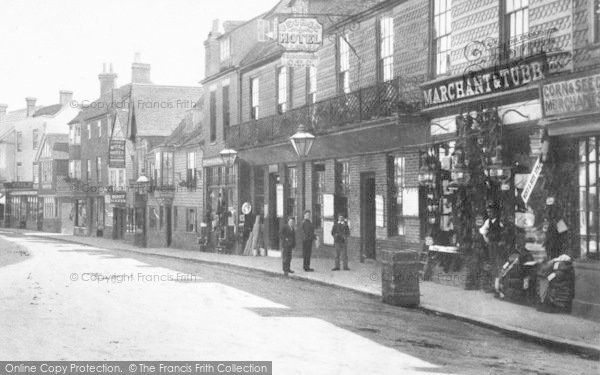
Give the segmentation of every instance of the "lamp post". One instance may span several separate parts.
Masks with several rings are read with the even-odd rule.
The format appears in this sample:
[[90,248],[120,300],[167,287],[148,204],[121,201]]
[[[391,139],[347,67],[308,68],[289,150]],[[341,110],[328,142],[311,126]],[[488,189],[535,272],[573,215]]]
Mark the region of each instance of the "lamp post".
[[222,160],[225,165],[230,168],[234,165],[237,158],[238,153],[236,150],[228,148],[224,149],[219,153]]
[[300,158],[306,158],[310,152],[314,142],[315,136],[311,133],[306,131],[304,124],[300,124],[296,133],[290,137],[290,141],[295,151]]

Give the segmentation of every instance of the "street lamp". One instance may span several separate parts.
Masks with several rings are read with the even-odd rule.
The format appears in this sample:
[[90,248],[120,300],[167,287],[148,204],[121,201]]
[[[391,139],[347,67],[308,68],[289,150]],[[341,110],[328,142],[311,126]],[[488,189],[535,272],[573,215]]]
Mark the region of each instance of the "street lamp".
[[237,158],[238,152],[232,149],[224,149],[219,153],[221,157],[224,164],[229,168],[233,166]]
[[309,132],[306,131],[304,125],[300,124],[296,133],[289,138],[297,154],[300,158],[304,158],[308,156],[315,140],[315,136]]

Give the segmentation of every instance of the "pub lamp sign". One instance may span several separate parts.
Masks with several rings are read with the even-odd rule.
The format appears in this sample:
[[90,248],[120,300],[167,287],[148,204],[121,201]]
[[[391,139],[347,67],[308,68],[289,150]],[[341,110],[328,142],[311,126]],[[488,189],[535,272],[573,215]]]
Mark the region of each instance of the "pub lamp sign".
[[278,25],[278,43],[287,51],[315,52],[320,48],[323,43],[323,27],[317,19],[313,18],[288,18]]

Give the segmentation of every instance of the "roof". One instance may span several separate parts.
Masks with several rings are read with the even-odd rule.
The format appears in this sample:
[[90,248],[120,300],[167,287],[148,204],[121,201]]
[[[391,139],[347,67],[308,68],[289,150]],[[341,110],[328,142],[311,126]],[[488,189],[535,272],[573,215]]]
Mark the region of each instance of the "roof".
[[64,107],[60,104],[56,104],[54,105],[42,107],[36,111],[33,115],[33,117],[46,116],[50,116],[54,115],[59,112]]
[[252,48],[240,62],[240,66],[247,66],[252,64],[263,60],[271,56],[282,54],[284,52],[284,48],[275,41],[256,42]]
[[73,124],[84,121],[109,113],[110,110],[127,108],[128,104],[127,98],[128,99],[131,83],[117,88],[116,88],[103,94],[97,99],[89,104],[83,105],[82,109],[75,118],[71,120],[68,124]]
[[[7,113],[4,121],[0,122],[0,128],[6,126],[11,125],[19,121],[23,120],[27,118],[27,108],[17,110],[8,112]],[[38,110],[42,107],[38,106],[34,109]]]
[[132,84],[131,103],[132,112],[135,117],[136,135],[140,137],[159,136],[167,137],[175,130],[185,116],[186,112],[195,107],[202,94],[203,90],[201,87],[167,86],[141,84]]
[[65,160],[69,159],[69,138],[68,134],[54,133],[46,133],[40,142],[40,146],[37,151],[34,160],[39,160],[42,152],[45,147],[45,144],[50,144],[51,150],[51,159],[58,160]]

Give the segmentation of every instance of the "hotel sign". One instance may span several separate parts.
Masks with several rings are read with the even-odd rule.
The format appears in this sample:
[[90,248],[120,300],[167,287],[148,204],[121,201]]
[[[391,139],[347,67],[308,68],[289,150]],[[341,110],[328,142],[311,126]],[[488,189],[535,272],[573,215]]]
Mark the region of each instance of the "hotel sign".
[[544,55],[539,55],[534,58],[518,61],[508,65],[490,67],[467,72],[460,77],[455,77],[423,86],[424,106],[430,107],[449,104],[472,98],[482,97],[487,95],[523,87],[543,80],[547,74],[548,66]]
[[286,51],[303,52],[315,52],[320,48],[323,43],[323,27],[316,18],[288,18],[278,25],[278,42]]
[[112,139],[114,140],[110,140],[109,147],[109,168],[125,168],[125,157],[126,153],[125,140],[116,140]]
[[583,115],[587,114],[600,113],[600,74],[545,84],[542,89],[543,107],[545,116],[576,115]]

